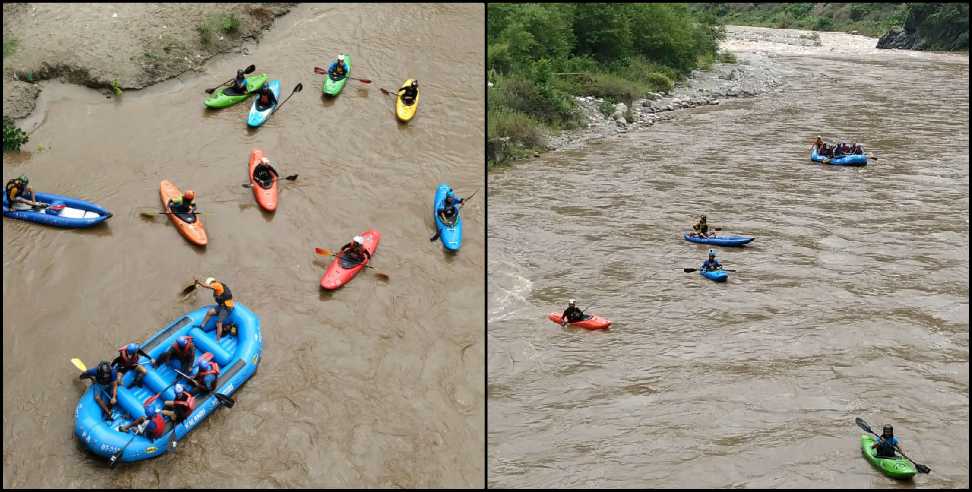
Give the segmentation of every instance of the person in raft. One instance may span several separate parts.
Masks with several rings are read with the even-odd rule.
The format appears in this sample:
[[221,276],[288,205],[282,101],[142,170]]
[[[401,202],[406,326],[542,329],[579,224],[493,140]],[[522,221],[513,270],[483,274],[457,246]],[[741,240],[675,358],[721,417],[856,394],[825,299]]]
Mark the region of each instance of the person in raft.
[[277,101],[275,96],[269,86],[269,83],[265,83],[259,90],[258,103],[258,108],[268,108],[276,104]]
[[[102,410],[106,420],[111,420],[111,410],[117,402],[117,391],[120,380],[119,373],[106,361],[101,361],[97,366],[89,369],[81,373],[80,379],[93,379],[93,384],[97,385],[98,390],[94,396],[95,401]],[[107,401],[102,396],[108,397]]]
[[171,211],[172,212],[178,214],[187,214],[194,213],[196,209],[196,205],[194,201],[196,196],[193,190],[186,190],[182,196],[176,197],[169,200],[168,205]]
[[163,415],[157,411],[153,404],[145,409],[146,416],[140,417],[128,424],[119,426],[118,430],[121,432],[128,432],[132,427],[137,427],[146,422],[146,426],[143,431],[143,434],[153,440],[163,437],[165,429],[165,421]]
[[721,270],[722,266],[720,262],[716,259],[716,251],[713,249],[708,249],[708,257],[703,263],[700,267],[700,270],[704,272],[709,271]]
[[175,396],[174,400],[165,401],[163,409],[161,413],[176,422],[180,422],[190,415],[195,408],[195,397],[186,390],[180,382],[174,386]]
[[133,381],[133,385],[139,385],[147,372],[143,365],[139,364],[139,355],[143,355],[152,361],[152,357],[141,349],[139,345],[135,343],[130,343],[119,348],[119,355],[112,361],[112,365],[117,366],[118,371],[123,374],[131,370],[135,370],[138,374]]
[[399,94],[402,94],[402,98],[403,102],[406,106],[412,104],[417,96],[418,92],[418,80],[412,80],[411,84],[407,86],[401,87],[398,91]]
[[37,202],[33,190],[29,186],[29,181],[26,175],[22,175],[17,178],[12,179],[7,182],[5,186],[5,191],[7,199],[11,207],[16,209],[15,204],[23,204],[30,207],[44,207],[45,204]]
[[705,215],[701,215],[698,222],[692,226],[693,228],[694,235],[704,237],[708,237],[709,228],[707,224]]
[[[213,290],[214,299],[217,305],[209,310],[201,322],[200,326],[205,332],[208,321],[212,317],[216,316],[216,341],[218,342],[222,336],[224,323],[232,312],[234,305],[232,293],[228,286],[212,277],[208,277],[202,284],[198,280],[194,280],[197,286]],[[231,327],[231,334],[236,335],[236,328],[235,325]]]
[[442,205],[438,212],[442,221],[447,224],[453,224],[459,212],[459,207],[464,203],[464,199],[456,196],[451,188],[447,193]]
[[328,68],[328,74],[331,79],[336,81],[345,78],[347,74],[347,67],[344,62],[345,58],[343,54],[339,54],[335,62],[332,63]]
[[814,142],[813,146],[818,152],[818,154],[824,145],[824,141],[823,141],[821,136],[817,136],[816,139],[815,144]]
[[893,425],[887,424],[883,426],[882,434],[871,447],[876,450],[876,456],[880,458],[895,458],[895,447],[900,451],[900,442],[893,434]]
[[[231,94],[236,94],[241,95],[247,93],[247,82],[245,76],[245,71],[242,69],[238,69],[232,87]],[[224,95],[226,92],[224,90]]]
[[206,391],[211,392],[215,390],[220,370],[217,362],[213,360],[213,354],[210,352],[206,352],[198,358],[194,364],[190,375],[198,386],[204,387]]
[[366,259],[370,260],[371,254],[363,247],[364,239],[362,236],[355,236],[350,243],[344,245],[340,250],[338,256],[343,257],[349,264],[356,265],[362,263]]
[[191,368],[196,358],[195,353],[195,346],[192,336],[187,335],[185,336],[180,336],[174,344],[157,359],[153,362],[154,368],[160,365],[169,362],[174,356],[180,363],[180,370],[187,373]]
[[263,186],[268,187],[272,186],[272,180],[279,179],[279,175],[276,170],[272,167],[269,159],[264,156],[254,169],[254,179]]
[[581,321],[585,319],[583,311],[576,307],[576,299],[569,299],[568,306],[562,315],[561,325],[566,327],[566,324]]

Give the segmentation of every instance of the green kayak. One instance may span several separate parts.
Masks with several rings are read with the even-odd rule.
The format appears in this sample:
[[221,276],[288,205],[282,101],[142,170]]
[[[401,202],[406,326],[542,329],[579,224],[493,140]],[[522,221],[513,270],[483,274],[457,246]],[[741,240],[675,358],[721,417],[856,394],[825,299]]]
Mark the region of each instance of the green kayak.
[[213,108],[225,108],[241,102],[247,99],[250,95],[256,91],[266,82],[268,78],[267,74],[262,74],[254,75],[246,78],[246,86],[247,92],[243,94],[236,93],[232,86],[225,86],[220,88],[213,92],[211,96],[206,99],[204,103],[206,107]]
[[861,444],[862,452],[867,460],[875,467],[882,471],[887,476],[898,479],[908,479],[913,477],[917,471],[914,465],[908,460],[902,457],[890,458],[880,458],[876,456],[876,451],[871,447],[875,442],[874,436],[864,433],[861,437]]
[[345,55],[345,59],[344,61],[347,67],[347,72],[344,78],[334,81],[329,75],[325,75],[322,90],[323,93],[331,96],[337,96],[343,89],[347,82],[351,72],[351,68],[352,68],[350,55]]

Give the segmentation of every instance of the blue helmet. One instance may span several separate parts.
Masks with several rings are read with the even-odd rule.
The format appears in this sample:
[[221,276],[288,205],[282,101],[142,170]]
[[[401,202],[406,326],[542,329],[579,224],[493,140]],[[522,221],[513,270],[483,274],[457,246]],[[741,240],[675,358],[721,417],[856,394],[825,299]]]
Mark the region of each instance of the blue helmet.
[[146,416],[149,418],[154,418],[157,413],[157,411],[154,405],[149,405],[145,410]]
[[716,250],[712,249],[709,249],[708,251],[708,255],[711,257],[715,257],[716,255]]
[[177,383],[174,387],[174,392],[175,390],[176,395],[183,393],[184,389],[183,385],[181,383]]
[[134,343],[129,343],[126,348],[126,352],[131,355],[134,355],[138,351],[140,347],[136,344]]
[[191,337],[189,336],[180,336],[177,342],[179,347],[184,349],[185,348],[191,343]]

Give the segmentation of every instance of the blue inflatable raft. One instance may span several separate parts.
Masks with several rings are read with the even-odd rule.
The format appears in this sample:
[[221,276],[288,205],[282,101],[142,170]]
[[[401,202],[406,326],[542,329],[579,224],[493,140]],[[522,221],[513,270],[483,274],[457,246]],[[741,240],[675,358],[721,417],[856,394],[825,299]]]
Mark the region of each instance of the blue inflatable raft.
[[35,201],[47,204],[60,204],[65,206],[55,214],[44,210],[21,209],[11,209],[5,192],[2,199],[2,210],[3,216],[62,228],[85,228],[94,226],[112,217],[112,213],[97,204],[74,198],[54,194],[37,192],[35,196]]
[[863,154],[851,154],[845,155],[835,158],[829,158],[819,155],[815,147],[811,147],[810,160],[816,162],[821,162],[833,165],[858,166],[863,166],[867,164],[868,157]]
[[[117,403],[112,409],[111,421],[106,420],[94,397],[101,387],[93,383],[81,397],[75,411],[75,434],[90,451],[107,459],[124,448],[118,461],[131,462],[154,458],[167,452],[170,439],[181,440],[218,408],[218,399],[211,393],[202,394],[183,378],[176,375],[177,358],[155,369],[143,355],[140,360],[148,371],[140,385],[133,385],[136,371],[126,372],[117,391]],[[141,345],[142,350],[156,359],[174,344],[179,336],[192,335],[198,356],[211,351],[220,369],[216,392],[229,396],[233,393],[255,373],[261,357],[262,341],[259,317],[239,302],[224,322],[224,326],[231,324],[237,326],[237,335],[225,331],[218,344],[215,340],[215,317],[208,322],[209,331],[205,331],[198,326],[207,312],[213,305],[206,306],[186,314],[162,329]],[[119,432],[118,427],[145,415],[144,402],[155,394],[162,393],[152,404],[158,409],[162,408],[163,401],[174,399],[173,383],[177,382],[177,377],[196,398],[196,408],[186,419],[176,425],[167,417],[163,436],[154,440],[134,432]]]
[[722,246],[742,246],[754,240],[756,238],[750,236],[728,235],[712,235],[705,237],[694,236],[687,232],[682,234],[684,239],[691,242],[701,244],[706,244]]
[[443,245],[448,251],[459,251],[462,241],[462,225],[461,208],[455,219],[454,223],[450,224],[444,223],[438,213],[438,211],[442,206],[448,192],[452,190],[448,184],[439,184],[434,197],[433,213],[436,227]]

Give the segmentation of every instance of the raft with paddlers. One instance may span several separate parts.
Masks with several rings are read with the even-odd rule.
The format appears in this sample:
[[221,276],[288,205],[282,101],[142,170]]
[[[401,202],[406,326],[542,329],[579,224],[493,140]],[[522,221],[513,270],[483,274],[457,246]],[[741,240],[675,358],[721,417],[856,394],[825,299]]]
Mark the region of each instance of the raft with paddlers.
[[[117,391],[117,401],[108,420],[95,400],[96,393],[104,391],[100,385],[92,384],[81,397],[75,411],[75,434],[91,452],[110,461],[132,462],[154,458],[174,449],[176,442],[182,439],[221,406],[232,406],[235,402],[229,397],[254,374],[260,362],[262,349],[262,338],[259,317],[248,308],[238,302],[224,322],[236,326],[235,334],[225,334],[217,344],[212,330],[217,320],[212,316],[205,328],[198,325],[212,306],[206,306],[190,312],[169,324],[139,346],[153,359],[157,359],[174,345],[180,337],[188,336],[192,338],[197,355],[212,354],[207,357],[219,367],[215,389],[210,392],[196,386],[187,378],[181,375],[177,364],[166,363],[156,367],[145,357],[141,358],[146,373],[136,385],[136,371],[127,371],[122,378]],[[123,426],[129,426],[140,418],[158,418],[164,401],[172,401],[176,398],[175,387],[181,384],[186,388],[190,405],[181,421],[175,422],[168,415],[160,418],[164,426],[156,437],[139,432],[140,427],[131,427],[127,433],[118,429]]]
[[35,192],[33,201],[45,205],[44,207],[32,208],[25,204],[16,204],[12,208],[5,192],[2,201],[2,212],[4,217],[23,220],[61,228],[87,228],[101,223],[112,217],[112,213],[100,205],[80,199],[49,193]]

